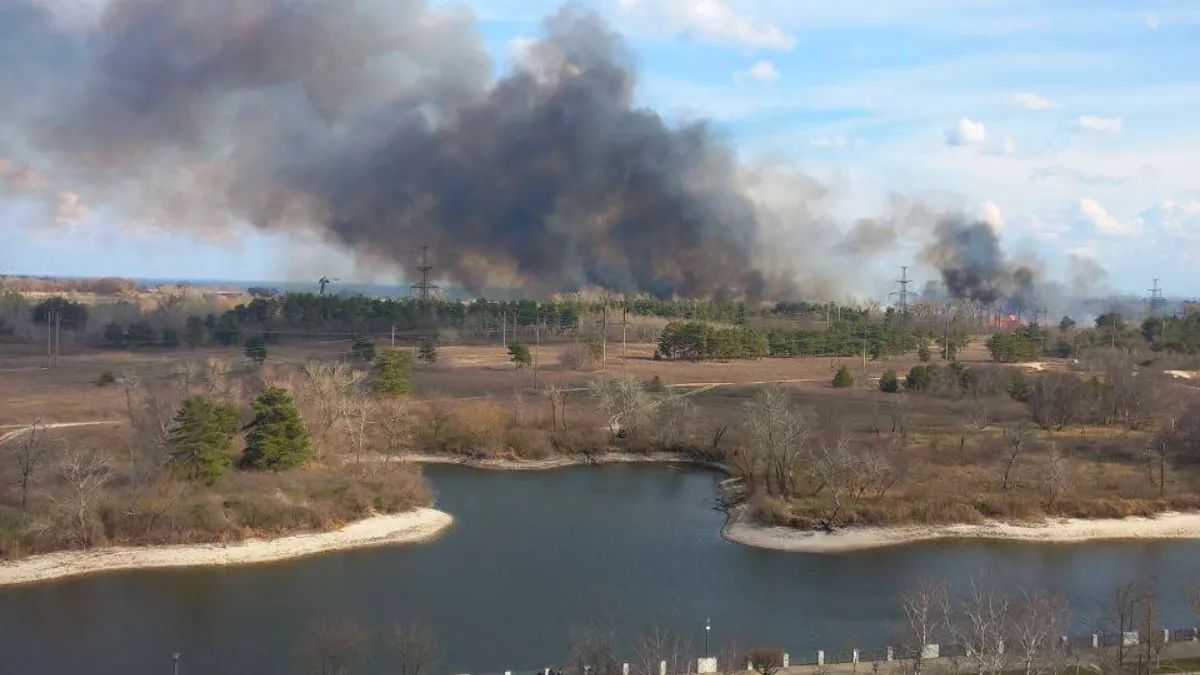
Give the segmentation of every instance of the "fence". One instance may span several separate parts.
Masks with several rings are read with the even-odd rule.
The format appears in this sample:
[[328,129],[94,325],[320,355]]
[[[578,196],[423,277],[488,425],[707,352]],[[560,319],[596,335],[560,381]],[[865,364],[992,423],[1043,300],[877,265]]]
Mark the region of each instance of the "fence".
[[[966,645],[950,643],[924,645],[921,649],[893,646],[871,649],[848,648],[833,650],[810,650],[781,654],[783,668],[806,666],[827,666],[862,663],[885,663],[915,659],[920,651],[921,659],[960,658],[969,656],[973,650]],[[1059,637],[1060,644],[1069,656],[1101,648],[1119,646],[1132,647],[1154,642],[1160,645],[1183,642],[1200,642],[1200,627],[1155,630],[1151,632],[1109,632]],[[491,673],[483,672],[462,675],[615,675],[616,663],[606,667],[558,668],[550,667],[528,670],[511,670]],[[658,672],[640,675],[685,675],[692,673],[702,675],[719,672],[720,665],[714,656],[687,660],[687,672],[668,672],[667,660],[659,661]],[[631,675],[630,662],[619,663],[620,675]],[[753,671],[752,664],[747,660],[745,664],[738,664],[740,670]],[[1005,647],[1001,640],[997,649],[1003,654]]]

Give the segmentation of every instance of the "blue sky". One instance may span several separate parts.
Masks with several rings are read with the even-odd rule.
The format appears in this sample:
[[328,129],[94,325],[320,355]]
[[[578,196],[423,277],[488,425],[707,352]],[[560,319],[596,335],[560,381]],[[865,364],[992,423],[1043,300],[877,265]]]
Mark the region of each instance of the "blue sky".
[[[676,123],[708,118],[748,166],[785,163],[813,176],[830,191],[825,205],[837,223],[880,214],[894,194],[992,221],[1011,256],[1038,259],[1053,277],[1067,278],[1071,258],[1095,260],[1108,271],[1108,284],[1119,292],[1142,293],[1156,276],[1171,295],[1200,296],[1200,48],[1200,2],[929,0],[830,3],[805,0],[595,0],[583,3],[603,15],[625,36],[640,68],[638,102]],[[308,278],[317,267],[354,278],[354,259],[311,238],[300,241],[246,227],[216,241],[186,233],[115,226],[93,195],[77,205],[60,193],[55,211],[63,226],[45,227],[43,210],[16,200],[0,201],[0,272],[206,278]],[[435,8],[473,13],[499,75],[507,69],[558,2],[434,1]],[[922,243],[914,239],[877,264],[877,274],[911,260]]]

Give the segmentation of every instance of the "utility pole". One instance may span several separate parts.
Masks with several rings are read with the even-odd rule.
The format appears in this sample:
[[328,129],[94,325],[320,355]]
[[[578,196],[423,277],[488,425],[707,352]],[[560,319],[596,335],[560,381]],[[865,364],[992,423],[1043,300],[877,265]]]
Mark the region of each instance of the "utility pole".
[[396,330],[394,322],[391,326],[390,335],[390,343],[393,348],[395,347]]
[[502,325],[502,347],[507,348],[507,333],[506,335],[507,327],[506,329],[507,324],[506,319],[507,315],[506,311],[501,313]]
[[623,304],[622,311],[622,349],[621,353],[622,363],[622,371],[623,375],[627,375],[627,359],[626,355],[627,333],[627,305]]
[[57,367],[59,359],[60,349],[60,342],[62,317],[61,310],[56,310],[54,313],[54,323],[55,329],[53,366]]
[[896,280],[900,287],[899,291],[889,293],[889,297],[894,296],[898,296],[901,314],[907,314],[908,308],[908,298],[911,293],[908,290],[908,285],[913,281],[907,278],[907,272],[908,266],[902,266],[902,275],[900,279]]
[[540,357],[540,338],[541,320],[540,311],[537,315],[534,327],[535,333],[535,347],[533,364],[534,384],[535,389],[538,387],[538,380]]
[[46,359],[46,369],[49,370],[52,366],[52,317],[56,310],[47,310],[46,321],[47,328]]
[[602,318],[601,322],[602,364],[602,372],[606,372],[607,356],[607,344],[608,302],[607,292],[603,297]]

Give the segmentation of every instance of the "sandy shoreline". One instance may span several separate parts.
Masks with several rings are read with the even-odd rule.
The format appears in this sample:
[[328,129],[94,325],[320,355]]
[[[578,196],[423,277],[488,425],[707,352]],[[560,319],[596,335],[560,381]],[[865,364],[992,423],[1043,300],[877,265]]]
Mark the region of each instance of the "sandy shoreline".
[[463,456],[417,453],[406,453],[398,456],[396,460],[425,464],[442,464],[459,465],[482,469],[514,471],[536,471],[578,466],[637,463],[682,463],[724,470],[720,463],[681,453],[662,452],[650,453],[633,453],[609,452],[595,455],[558,455],[539,460],[485,459],[477,459]]
[[115,570],[240,565],[271,562],[348,549],[422,541],[433,538],[451,525],[454,519],[448,514],[429,507],[401,513],[377,515],[351,523],[336,531],[298,534],[263,540],[253,539],[224,545],[218,544],[112,547],[81,551],[62,551],[32,556],[14,561],[0,563],[0,586],[24,584]]
[[871,527],[851,528],[833,533],[809,532],[782,527],[769,527],[746,522],[736,514],[732,515],[721,533],[727,540],[745,545],[782,551],[816,553],[835,553],[909,544],[940,539],[972,539],[1048,543],[1073,543],[1102,540],[1141,539],[1200,539],[1200,513],[1167,512],[1151,518],[1137,517],[1114,519],[1054,519],[1043,523],[1021,524],[994,522],[972,525]]

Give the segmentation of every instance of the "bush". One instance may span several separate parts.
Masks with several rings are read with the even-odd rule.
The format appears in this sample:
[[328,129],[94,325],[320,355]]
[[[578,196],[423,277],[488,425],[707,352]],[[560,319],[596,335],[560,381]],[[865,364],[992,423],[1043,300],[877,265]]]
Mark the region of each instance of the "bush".
[[1010,333],[997,333],[992,335],[985,344],[994,361],[1005,363],[1036,361],[1041,354],[1045,333],[1034,324]]
[[879,381],[880,390],[886,393],[897,393],[900,389],[900,382],[894,370],[888,369],[882,376]]
[[589,371],[597,369],[600,365],[601,355],[600,346],[589,343],[574,343],[567,346],[563,351],[560,357],[560,364],[568,369],[579,371]]
[[1018,402],[1024,402],[1028,401],[1032,394],[1033,390],[1032,385],[1029,381],[1024,372],[1015,369],[1011,374],[1006,390],[1009,397]]
[[108,386],[116,383],[117,379],[115,375],[112,371],[105,371],[100,374],[95,382],[95,386],[101,387]]
[[852,387],[854,383],[854,379],[848,367],[843,365],[837,371],[832,381],[832,386],[836,388],[847,388]]
[[372,341],[366,338],[360,336],[356,336],[351,347],[351,352],[354,357],[365,363],[369,363],[375,359],[376,353],[375,347]]
[[429,340],[423,340],[420,344],[417,354],[417,359],[425,363],[430,364],[435,363],[438,359],[438,354],[436,346],[434,342]]
[[378,373],[372,385],[372,389],[376,394],[393,396],[411,394],[412,390],[411,374],[412,368],[412,360],[410,354],[406,351],[391,349],[386,350],[377,357],[376,362]]
[[923,363],[931,361],[931,351],[927,343],[922,343],[919,348],[917,353],[918,355],[918,359]]
[[937,367],[933,365],[918,365],[911,368],[905,379],[904,386],[911,391],[924,391],[928,390],[933,381],[935,375],[937,371]]

